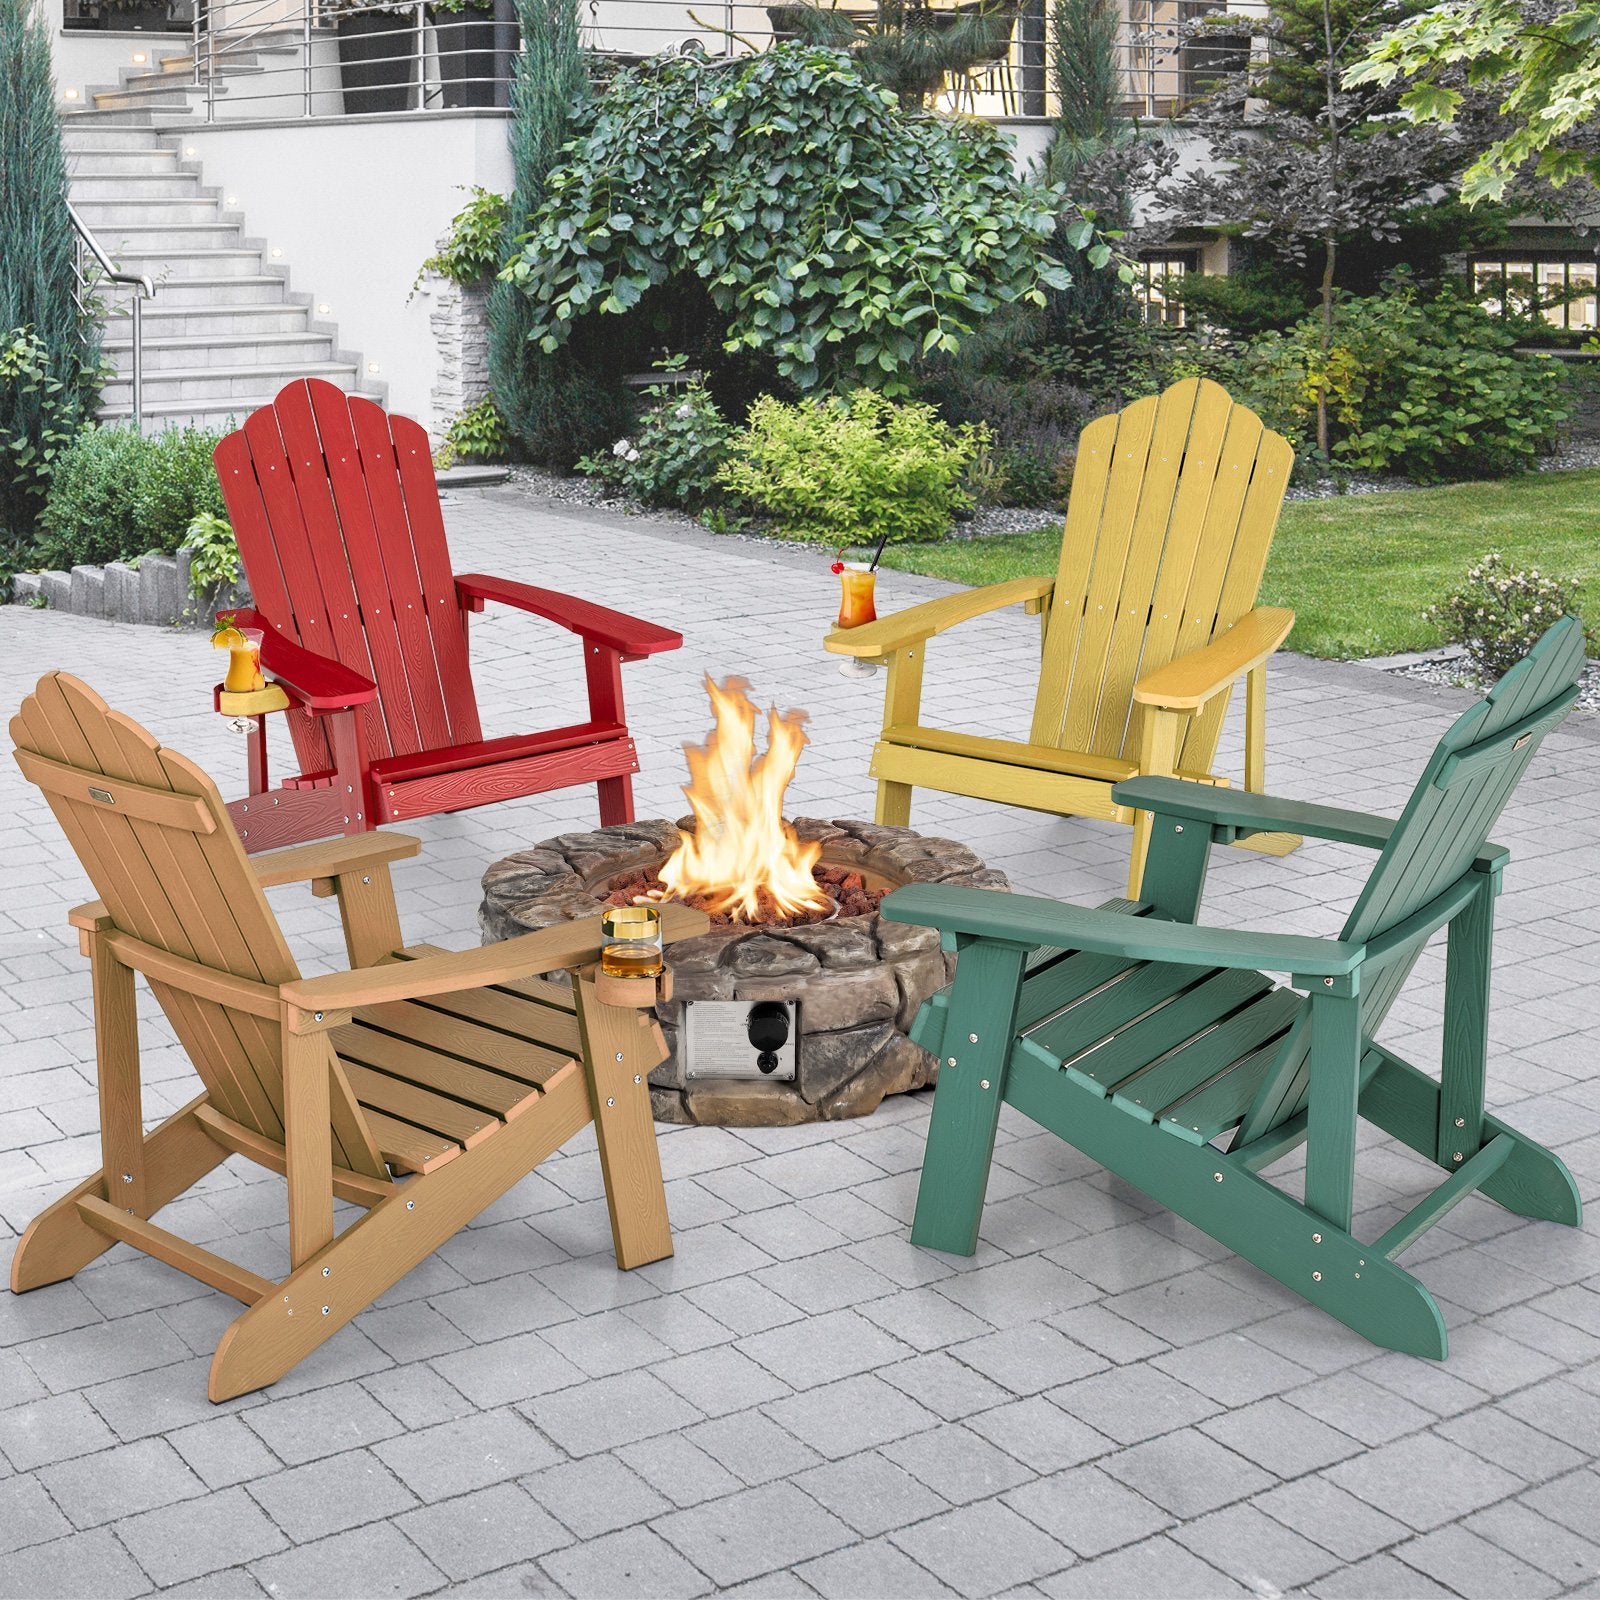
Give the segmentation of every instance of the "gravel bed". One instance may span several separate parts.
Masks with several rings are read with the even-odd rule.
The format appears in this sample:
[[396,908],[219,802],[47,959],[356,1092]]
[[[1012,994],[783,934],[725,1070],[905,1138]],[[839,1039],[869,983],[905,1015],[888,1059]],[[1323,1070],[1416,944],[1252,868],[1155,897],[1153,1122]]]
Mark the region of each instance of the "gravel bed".
[[[1342,480],[1327,478],[1289,487],[1285,498],[1291,502],[1333,498],[1340,494],[1358,495],[1394,491],[1404,491],[1433,486],[1419,484],[1404,477],[1355,473]],[[1583,470],[1600,468],[1600,439],[1579,439],[1571,442],[1560,450],[1538,461],[1534,470],[1541,473]]]
[[[1469,688],[1480,693],[1490,685],[1477,677],[1462,654],[1451,653],[1431,656],[1420,660],[1382,669],[1395,675],[1441,686]],[[1581,712],[1600,713],[1600,661],[1590,660],[1579,683],[1579,696],[1574,709]]]
[[[580,475],[562,476],[533,466],[517,465],[510,467],[508,484],[531,497],[562,504],[603,507],[628,515],[646,515],[663,524],[706,530],[706,523],[681,511],[648,507],[607,492],[602,484]],[[1059,527],[1064,513],[1054,509],[982,508],[969,519],[953,524],[949,537],[956,540],[1030,533],[1046,527]],[[740,536],[788,544],[796,542],[766,540],[758,529],[744,530]]]

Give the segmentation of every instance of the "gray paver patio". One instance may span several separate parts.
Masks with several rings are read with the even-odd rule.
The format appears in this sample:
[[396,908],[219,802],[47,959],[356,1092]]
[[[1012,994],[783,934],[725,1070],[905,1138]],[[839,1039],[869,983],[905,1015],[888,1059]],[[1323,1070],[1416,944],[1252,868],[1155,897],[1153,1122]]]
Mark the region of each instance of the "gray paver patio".
[[[1444,1368],[1377,1351],[1009,1111],[1003,1119],[982,1247],[969,1262],[913,1250],[906,1236],[930,1097],[822,1129],[660,1130],[678,1253],[670,1262],[617,1275],[587,1131],[271,1392],[209,1407],[205,1365],[234,1305],[120,1246],[69,1283],[0,1302],[0,1596],[489,1594],[572,1596],[748,1595],[1546,1595],[1596,1592],[1600,1562],[1600,1227],[1562,1231],[1469,1199],[1408,1259],[1438,1291],[1455,1350]],[[789,797],[794,814],[870,816],[866,753],[882,687],[844,680],[819,645],[835,592],[823,558],[495,492],[447,506],[456,565],[568,589],[684,630],[685,650],[627,669],[629,716],[640,745],[639,815],[680,814],[681,743],[706,729],[702,673],[748,675],[759,697],[809,709],[811,742]],[[1499,912],[1494,1108],[1561,1151],[1591,1206],[1600,1196],[1600,724],[1584,718],[1553,736],[1495,836],[1514,851]],[[63,916],[88,887],[37,794],[0,762],[0,1252],[42,1206],[99,1164],[89,980]],[[1396,810],[1432,740],[1468,698],[1345,665],[1285,659],[1273,672],[1269,785],[1285,795]],[[238,792],[243,749],[208,708],[215,665],[203,638],[0,607],[0,703],[8,712],[43,671],[67,667]],[[407,936],[460,947],[475,943],[480,871],[500,854],[595,822],[591,794],[574,791],[423,822],[424,855],[396,872]],[[918,794],[914,823],[968,841],[1022,890],[1093,904],[1120,891],[1126,835],[953,797]],[[1036,623],[1007,612],[939,640],[928,681],[928,719],[1005,735],[1024,731],[1037,658]],[[1330,934],[1351,901],[1363,857],[1315,843],[1284,862],[1218,851],[1206,920]],[[581,701],[581,664],[571,637],[507,611],[473,620],[475,675],[490,734],[547,723]],[[281,1182],[230,1161],[167,1213],[171,1226],[270,1273],[287,1254]],[[1377,1232],[1428,1184],[1419,1163],[1366,1139],[1357,1206]],[[1391,1042],[1427,1063],[1441,1031],[1443,957],[1434,950],[1390,1021]],[[144,997],[146,1114],[162,1116],[191,1096],[190,1068]],[[336,912],[292,888],[271,896],[308,971],[342,960]],[[939,583],[884,573],[887,609],[946,591]]]

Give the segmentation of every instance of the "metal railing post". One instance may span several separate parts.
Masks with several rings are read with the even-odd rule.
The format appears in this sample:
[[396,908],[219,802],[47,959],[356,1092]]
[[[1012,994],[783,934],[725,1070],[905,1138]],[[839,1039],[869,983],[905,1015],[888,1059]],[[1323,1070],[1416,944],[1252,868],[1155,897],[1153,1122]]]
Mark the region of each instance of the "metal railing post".
[[216,82],[215,59],[215,30],[208,15],[208,25],[206,31],[206,48],[207,60],[206,83],[206,121],[211,124],[215,119],[215,94]]
[[417,110],[424,110],[426,103],[426,55],[425,10],[424,0],[416,0],[416,46],[418,85]]
[[312,15],[312,0],[302,0],[303,8],[302,33],[303,63],[303,87],[304,115],[309,119],[313,114]]
[[129,286],[135,291],[131,312],[132,357],[131,366],[132,409],[135,431],[142,431],[142,393],[143,371],[142,330],[142,299],[154,297],[154,284],[147,275],[120,272],[73,206],[67,201],[66,209],[74,235],[75,260],[78,264],[78,276],[84,298],[78,302],[80,311],[87,316],[91,307],[98,311],[84,262],[87,256],[99,267],[103,283]]
[[195,0],[192,30],[192,61],[191,65],[192,81],[195,87],[199,88],[201,71],[200,64],[202,5],[199,0]]
[[132,301],[132,352],[131,375],[133,424],[135,433],[142,433],[142,406],[143,366],[142,335],[142,315],[143,295],[136,292]]

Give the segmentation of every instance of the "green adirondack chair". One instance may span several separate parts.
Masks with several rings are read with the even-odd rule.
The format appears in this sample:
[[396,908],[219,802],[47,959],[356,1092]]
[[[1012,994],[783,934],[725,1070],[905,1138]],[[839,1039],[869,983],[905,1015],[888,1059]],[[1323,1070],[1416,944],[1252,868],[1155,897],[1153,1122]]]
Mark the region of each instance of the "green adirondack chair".
[[[1486,839],[1543,738],[1573,706],[1585,653],[1581,625],[1566,617],[1440,740],[1399,820],[1165,778],[1136,778],[1117,785],[1116,799],[1156,814],[1142,899],[1091,909],[990,891],[920,884],[899,890],[882,905],[888,919],[939,928],[946,948],[961,951],[954,985],[924,1005],[912,1037],[942,1060],[914,1219],[912,1242],[964,1255],[974,1252],[1001,1102],[1007,1102],[1377,1344],[1442,1360],[1447,1350],[1446,1326],[1431,1295],[1395,1258],[1475,1189],[1517,1214],[1578,1225],[1580,1197],[1561,1160],[1484,1111],[1492,914],[1507,852]],[[1378,857],[1339,939],[1196,927],[1210,847],[1260,830],[1285,831],[1374,848]],[[1358,1118],[1365,1118],[1445,1169],[1445,1180],[1378,1239],[1364,1243],[1350,1232]],[[1449,924],[1442,1083],[1372,1040],[1431,934]],[[1305,1141],[1303,1202],[1259,1174]],[[1259,969],[1292,973],[1288,988],[1269,981]]]

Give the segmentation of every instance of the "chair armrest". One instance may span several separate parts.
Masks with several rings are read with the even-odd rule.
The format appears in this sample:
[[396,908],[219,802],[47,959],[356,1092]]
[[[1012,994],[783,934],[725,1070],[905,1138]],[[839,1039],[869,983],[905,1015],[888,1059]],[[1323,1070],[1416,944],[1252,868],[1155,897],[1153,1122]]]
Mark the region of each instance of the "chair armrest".
[[863,658],[880,657],[933,636],[971,618],[1021,602],[1043,602],[1053,593],[1054,578],[1026,577],[965,591],[914,606],[877,621],[850,629],[834,629],[824,639],[825,648],[832,653]]
[[342,874],[381,866],[418,855],[421,840],[406,834],[376,831],[359,835],[334,838],[251,857],[250,863],[262,888],[302,881],[336,877]]
[[377,687],[367,678],[338,662],[305,649],[282,635],[258,612],[250,608],[233,608],[218,614],[219,622],[226,617],[239,627],[260,628],[263,633],[261,669],[291,689],[307,709],[318,711],[338,711],[376,700]]
[[1221,691],[1269,658],[1282,644],[1296,620],[1292,610],[1258,606],[1211,643],[1171,661],[1136,683],[1133,697],[1138,703],[1174,710],[1198,710]]
[[464,608],[481,612],[486,601],[495,601],[547,619],[584,638],[631,656],[646,656],[682,647],[682,634],[625,614],[555,591],[475,573],[455,576],[458,596]]
[[1391,818],[1341,808],[1293,801],[1272,796],[1167,777],[1137,777],[1121,781],[1112,788],[1115,802],[1154,812],[1159,816],[1192,820],[1243,833],[1263,831],[1288,831],[1328,840],[1382,849],[1396,825]]
[[1364,955],[1364,946],[1320,938],[1208,927],[1067,904],[997,891],[934,885],[914,885],[895,891],[882,903],[881,914],[890,920],[938,928],[942,934],[984,938],[1032,948],[1047,946],[1096,952],[1130,959],[1255,970],[1266,969],[1316,977],[1345,975],[1357,969]]
[[[1160,815],[1210,824],[1217,842],[1231,843],[1235,834],[1246,835],[1258,832],[1288,832],[1380,850],[1386,845],[1398,822],[1383,816],[1165,777],[1138,777],[1121,781],[1112,788],[1113,801]],[[1479,871],[1496,870],[1510,857],[1505,847],[1486,843],[1473,862]]]
[[[280,998],[291,1014],[291,1032],[323,1031],[347,1020],[351,1011],[366,1006],[481,988],[596,961],[601,942],[599,913],[593,917],[557,925],[473,950],[448,953],[289,982],[279,990]],[[705,913],[681,905],[662,906],[663,941],[670,943],[702,935],[710,925]]]

